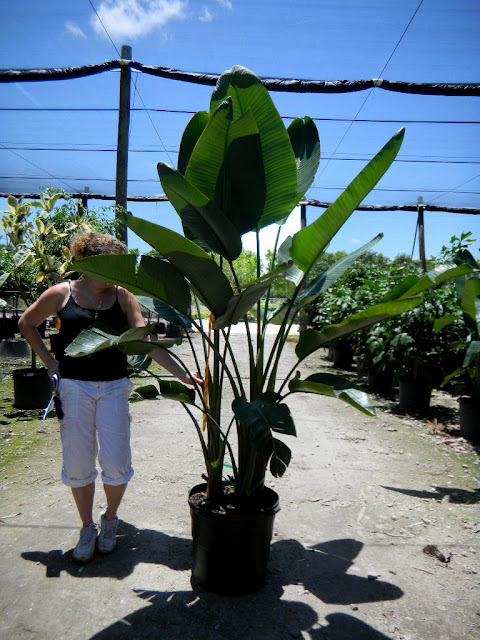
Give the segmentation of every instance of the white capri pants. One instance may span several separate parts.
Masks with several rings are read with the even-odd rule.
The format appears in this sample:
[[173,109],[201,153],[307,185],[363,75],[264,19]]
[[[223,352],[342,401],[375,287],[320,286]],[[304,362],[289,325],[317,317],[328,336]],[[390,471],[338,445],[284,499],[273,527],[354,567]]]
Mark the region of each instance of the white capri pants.
[[131,465],[129,396],[133,386],[127,378],[111,381],[82,381],[65,378],[60,378],[57,391],[62,407],[64,416],[60,423],[60,429],[63,455],[62,482],[73,488],[83,487],[93,482],[98,474],[96,467],[97,454],[102,473],[102,482],[111,485],[120,485],[128,482],[132,477],[134,472]]

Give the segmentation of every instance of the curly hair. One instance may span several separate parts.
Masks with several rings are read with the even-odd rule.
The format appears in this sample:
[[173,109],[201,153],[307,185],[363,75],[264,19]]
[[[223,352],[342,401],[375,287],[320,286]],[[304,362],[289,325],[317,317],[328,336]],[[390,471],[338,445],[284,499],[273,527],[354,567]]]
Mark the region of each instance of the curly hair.
[[93,231],[87,231],[75,236],[70,243],[70,249],[74,258],[78,259],[90,256],[105,254],[127,254],[127,248],[125,244],[113,236],[108,234],[103,234]]

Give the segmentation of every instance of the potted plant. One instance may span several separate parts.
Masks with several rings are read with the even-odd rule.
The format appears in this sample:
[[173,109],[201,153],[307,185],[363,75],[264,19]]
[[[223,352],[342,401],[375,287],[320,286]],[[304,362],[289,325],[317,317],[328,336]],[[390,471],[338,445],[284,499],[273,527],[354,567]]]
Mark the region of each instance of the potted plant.
[[[264,485],[268,467],[275,478],[283,475],[290,462],[291,452],[283,437],[297,435],[286,397],[299,391],[337,397],[370,416],[375,411],[367,395],[339,376],[320,372],[303,379],[296,369],[308,357],[319,349],[366,327],[421,304],[421,291],[436,284],[436,280],[418,278],[390,293],[390,299],[332,325],[302,331],[296,346],[297,363],[282,380],[277,373],[290,329],[301,311],[339,278],[357,257],[380,237],[311,280],[309,273],[339,229],[388,168],[402,145],[403,130],[395,134],[322,216],[274,249],[267,274],[260,275],[260,229],[272,224],[280,226],[311,185],[319,162],[319,142],[315,125],[310,118],[294,119],[287,130],[260,79],[247,69],[237,66],[222,74],[212,95],[209,113],[199,111],[188,124],[181,140],[178,170],[160,162],[158,170],[163,189],[182,220],[185,235],[128,214],[124,216],[125,224],[163,257],[143,256],[137,269],[134,255],[88,257],[75,263],[78,271],[123,286],[136,294],[163,301],[188,318],[197,333],[189,342],[199,373],[205,361],[205,388],[189,389],[180,383],[157,379],[160,394],[181,402],[197,431],[205,465],[204,483],[189,492],[194,548],[193,580],[208,589],[226,594],[253,591],[264,583],[274,515],[278,507],[278,495]],[[131,330],[119,337],[106,327],[95,324],[80,334],[67,350],[69,355],[80,356],[113,346],[127,353],[145,353],[164,345],[161,340],[146,341],[151,327]],[[251,231],[257,232],[257,279],[241,282],[232,266],[242,249],[242,234]],[[241,372],[230,338],[230,328],[239,322],[245,322],[245,348],[248,355],[248,372]],[[291,297],[271,311],[268,291],[278,277],[295,283]],[[272,344],[266,340],[267,327],[280,313],[283,318]],[[200,302],[210,310],[211,318],[207,326],[201,319]],[[224,273],[227,264],[234,277],[233,287]],[[248,322],[247,315],[254,308],[255,323]],[[172,355],[188,370],[174,351]]]
[[401,408],[421,413],[429,409],[432,389],[440,385],[450,365],[452,356],[451,343],[454,336],[458,335],[456,328],[452,326],[448,332],[439,333],[434,331],[435,322],[446,316],[450,316],[457,306],[454,287],[449,282],[446,286],[427,292],[425,302],[422,306],[401,315],[393,321],[391,329],[393,334],[389,348],[394,370],[399,382],[399,404]]
[[478,274],[480,266],[469,251],[464,248],[461,253],[457,253],[457,261],[472,266],[477,272],[456,279],[456,289],[460,311],[456,314],[450,314],[437,320],[434,327],[436,332],[443,332],[444,328],[461,321],[466,329],[461,339],[457,338],[452,342],[452,346],[461,356],[461,364],[443,380],[442,386],[454,383],[453,389],[455,393],[460,395],[459,406],[460,432],[462,436],[475,442],[480,442],[480,278]]

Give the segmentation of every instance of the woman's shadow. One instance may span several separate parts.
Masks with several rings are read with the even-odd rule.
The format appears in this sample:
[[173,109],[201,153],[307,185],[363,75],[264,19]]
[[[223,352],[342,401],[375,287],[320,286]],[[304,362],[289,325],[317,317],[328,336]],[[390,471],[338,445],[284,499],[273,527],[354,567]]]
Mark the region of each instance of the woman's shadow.
[[164,565],[174,570],[183,571],[191,569],[191,541],[187,539],[171,536],[155,530],[145,529],[139,529],[125,521],[119,521],[117,547],[112,554],[104,555],[96,554],[91,562],[82,564],[76,563],[72,558],[72,550],[65,552],[58,550],[25,552],[21,554],[22,558],[44,565],[46,569],[46,577],[53,578],[59,578],[63,572],[75,577],[84,578],[109,577],[114,579],[121,580],[130,575],[137,564],[143,563]]

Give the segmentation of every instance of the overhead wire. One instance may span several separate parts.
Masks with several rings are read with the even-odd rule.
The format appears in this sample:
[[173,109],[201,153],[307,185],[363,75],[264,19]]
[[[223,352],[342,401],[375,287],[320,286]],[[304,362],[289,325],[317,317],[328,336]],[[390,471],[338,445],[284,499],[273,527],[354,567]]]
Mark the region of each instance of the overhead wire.
[[[136,93],[137,94],[144,108],[147,112],[147,114],[154,130],[171,163],[172,162],[161,137],[148,111],[141,95],[135,82],[134,87],[134,97]],[[102,21],[95,8],[92,2],[92,0],[88,0],[94,12],[115,49],[120,59],[121,58],[121,54],[118,50],[106,27]],[[130,114],[130,118],[132,118],[132,114]]]
[[[420,0],[419,4],[410,19],[402,34],[397,42],[385,64],[377,77],[381,78],[385,70],[412,23],[424,0]],[[353,125],[357,121],[357,117],[363,108],[370,96],[374,88],[371,88],[367,94],[349,125],[335,148],[334,153],[337,151]],[[316,179],[315,183],[316,185],[331,161],[329,159]]]
[[447,191],[443,191],[441,195],[437,196],[431,200],[429,200],[430,203],[449,194],[454,192],[459,193],[465,193],[457,190],[459,189],[463,186],[479,178],[480,178],[480,174],[479,174],[462,183],[456,187],[451,189]]
[[[480,120],[439,120],[417,119],[404,119],[400,120],[392,119],[364,118],[362,119],[354,118],[322,117],[310,116],[313,121],[339,122],[393,124],[444,124],[467,125],[476,125],[480,124]],[[0,112],[5,111],[17,111],[21,112],[25,111],[54,112],[117,112],[119,108],[109,107],[0,107]],[[147,107],[137,108],[132,107],[129,111],[138,112],[148,111],[161,113],[194,115],[196,112],[192,110],[174,109],[167,109]],[[290,116],[280,115],[283,120],[293,120],[296,116]]]
[[[17,146],[10,147],[2,144],[4,150],[44,152],[54,151],[63,152],[86,153],[116,153],[116,148],[113,144],[111,148],[100,148],[90,149],[70,147],[39,147]],[[480,164],[480,158],[476,159],[427,159],[423,156],[421,159],[409,158],[403,158],[397,156],[393,162],[398,163],[429,164]],[[362,157],[359,153],[357,157],[335,157],[327,152],[322,156],[332,161],[341,161],[368,162],[372,157]],[[167,150],[157,149],[145,149],[129,148],[129,153],[168,153],[179,154],[178,148],[171,148]],[[97,146],[93,143],[78,143],[84,145]]]
[[[64,179],[54,175],[43,168],[39,166],[22,156],[22,155],[11,149],[8,149],[10,152],[18,157],[22,160],[33,166],[46,174],[52,178],[61,182],[65,185],[70,189],[73,189],[72,185],[69,185]],[[0,147],[5,148],[3,144],[0,143]],[[43,177],[39,179],[45,179],[45,175]]]

